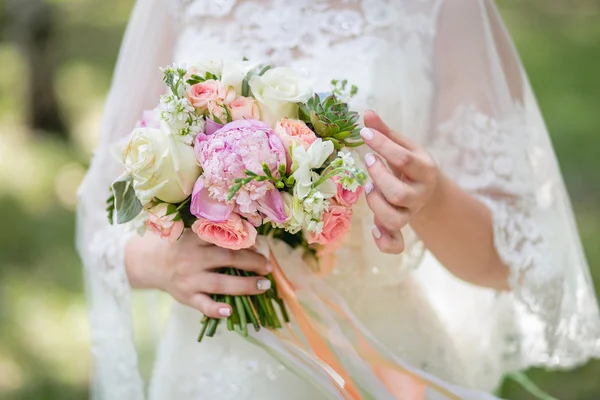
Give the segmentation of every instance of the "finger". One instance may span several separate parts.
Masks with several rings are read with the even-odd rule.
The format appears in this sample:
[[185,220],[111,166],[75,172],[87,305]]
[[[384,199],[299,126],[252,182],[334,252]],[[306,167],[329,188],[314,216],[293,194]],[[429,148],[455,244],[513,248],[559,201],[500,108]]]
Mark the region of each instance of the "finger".
[[414,150],[418,148],[418,145],[407,137],[401,135],[387,126],[375,111],[371,110],[367,110],[364,114],[363,118],[365,126],[376,130],[380,132],[389,138],[396,143],[403,147],[407,148],[409,150]]
[[410,180],[417,181],[421,181],[426,178],[429,165],[424,161],[428,160],[428,156],[416,153],[396,143],[377,130],[370,128],[363,128],[361,131],[361,136],[369,147],[382,156],[393,171],[398,175],[405,174]]
[[184,242],[188,243],[193,246],[207,247],[208,246],[214,246],[214,245],[203,240],[196,234],[191,230],[189,229],[185,229],[181,239]]
[[225,249],[214,246],[210,248],[204,248],[202,253],[206,263],[210,268],[234,267],[239,269],[256,273],[260,275],[266,275],[270,272],[270,268],[265,257],[251,250],[241,250],[237,251]]
[[225,303],[213,301],[210,296],[202,293],[196,293],[189,298],[186,304],[198,310],[208,317],[213,318],[225,318],[231,315],[232,311],[231,306]]
[[410,218],[410,214],[407,209],[393,207],[385,198],[380,191],[376,187],[373,191],[371,181],[365,186],[365,190],[367,193],[366,200],[376,219],[382,222],[383,227],[387,230],[393,232],[401,229],[408,224]]
[[196,287],[196,291],[212,294],[239,295],[250,295],[263,293],[271,287],[271,280],[259,276],[251,277],[231,276],[216,272],[214,273],[198,274],[199,280]]
[[368,168],[368,172],[376,188],[381,191],[386,200],[393,206],[398,207],[404,207],[408,208],[413,203],[416,196],[415,190],[408,184],[397,178],[373,153],[368,153],[365,157],[365,163]]
[[405,247],[404,239],[401,231],[391,232],[382,227],[380,221],[376,220],[374,225],[372,229],[372,234],[378,247],[382,252],[390,254],[399,254],[403,252]]

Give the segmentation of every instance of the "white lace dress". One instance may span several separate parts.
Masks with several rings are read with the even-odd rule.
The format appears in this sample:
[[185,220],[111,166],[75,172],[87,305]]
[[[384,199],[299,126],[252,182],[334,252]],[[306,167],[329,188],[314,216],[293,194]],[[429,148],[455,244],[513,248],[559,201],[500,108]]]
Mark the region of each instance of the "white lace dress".
[[[141,111],[157,98],[144,82],[159,79],[154,67],[174,61],[185,63],[214,58],[244,57],[296,67],[315,77],[315,88],[326,91],[332,78],[347,79],[361,88],[351,107],[357,110],[376,109],[388,124],[423,144],[447,175],[483,201],[493,211],[497,251],[511,269],[512,292],[503,294],[467,285],[450,276],[410,230],[406,230],[407,250],[400,256],[388,256],[377,251],[370,234],[372,217],[364,202],[357,208],[348,245],[340,252],[337,266],[326,282],[340,294],[373,335],[391,351],[420,368],[455,384],[491,391],[505,372],[533,365],[570,367],[600,354],[598,312],[572,214],[548,136],[519,62],[491,0],[175,0],[140,0],[128,31],[103,127],[103,140],[81,191],[80,249],[88,272],[93,348],[97,366],[97,393],[101,399],[140,399],[144,397],[132,336],[129,289],[123,267],[122,246],[128,235],[122,228],[108,226],[103,215],[103,192],[118,169],[107,157],[109,143],[126,134]],[[200,315],[195,311],[175,303],[160,343],[148,393],[149,399],[318,399],[318,393],[259,348],[222,328],[215,338],[196,344]],[[144,43],[153,43],[153,57],[143,56]],[[122,98],[122,86],[128,86],[129,102]]]

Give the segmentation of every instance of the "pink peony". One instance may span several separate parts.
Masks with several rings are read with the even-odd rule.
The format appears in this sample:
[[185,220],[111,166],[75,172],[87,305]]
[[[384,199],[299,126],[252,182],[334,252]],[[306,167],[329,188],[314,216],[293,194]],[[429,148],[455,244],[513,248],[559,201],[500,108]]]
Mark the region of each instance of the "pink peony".
[[289,148],[294,144],[300,145],[307,149],[317,138],[314,132],[302,121],[295,119],[287,118],[283,118],[276,123],[275,132],[282,142],[286,150],[289,151]]
[[[191,210],[194,215],[218,222],[226,220],[233,211],[249,218],[258,213],[263,217],[267,217],[276,222],[284,222],[287,217],[284,211],[282,195],[271,181],[257,182],[253,181],[243,186],[229,202],[229,188],[235,185],[235,178],[246,178],[245,169],[264,176],[262,164],[268,165],[273,176],[279,177],[279,165],[286,165],[286,155],[280,140],[266,124],[255,120],[240,120],[229,123],[211,135],[199,134],[196,138],[194,149],[198,160],[203,170],[203,174],[196,184],[192,198]],[[254,224],[259,223],[254,216],[252,220]]]
[[200,239],[226,249],[237,250],[248,248],[255,244],[257,233],[256,229],[249,222],[242,219],[238,214],[232,213],[227,221],[221,222],[215,222],[205,219],[200,219],[193,223],[192,229],[199,237]]
[[202,112],[206,111],[209,101],[220,101],[227,104],[235,98],[235,91],[230,87],[228,87],[219,81],[213,80],[206,80],[206,81],[193,85],[188,89],[187,98],[194,107]]
[[[337,204],[332,204],[324,214],[322,218],[323,224],[323,228],[321,234],[316,234],[312,232],[307,232],[307,240],[309,244],[317,243],[323,245],[327,245],[332,246],[336,245],[340,246],[349,232],[351,227],[352,210],[348,208]],[[329,247],[330,251],[335,247]]]
[[239,96],[228,105],[231,116],[233,121],[249,119],[260,120],[260,111],[258,106],[256,102],[253,98],[247,97]]
[[168,209],[169,205],[165,203],[160,203],[147,210],[147,218],[145,222],[145,225],[148,230],[162,238],[167,238],[171,244],[178,239],[182,234],[184,230],[184,224],[182,220],[174,220],[178,214],[174,213],[168,214]]
[[363,191],[363,187],[359,186],[354,192],[346,189],[345,190],[340,181],[339,175],[332,178],[335,182],[337,187],[337,192],[334,198],[341,205],[345,207],[350,207],[357,202],[361,195]]

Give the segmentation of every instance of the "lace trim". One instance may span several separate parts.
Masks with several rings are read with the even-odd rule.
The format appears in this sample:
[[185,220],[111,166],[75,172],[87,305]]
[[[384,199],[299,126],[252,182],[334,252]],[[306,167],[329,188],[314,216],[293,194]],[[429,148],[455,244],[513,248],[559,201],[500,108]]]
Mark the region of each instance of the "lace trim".
[[[90,262],[88,266],[89,282],[89,292],[91,336],[92,350],[99,378],[105,382],[111,382],[110,387],[102,384],[102,389],[109,391],[101,394],[101,398],[114,399],[143,399],[142,381],[138,371],[137,352],[133,343],[131,312],[131,291],[124,265],[124,251],[126,242],[130,234],[124,227],[107,225],[102,229],[97,231],[90,242],[89,251]],[[123,343],[131,344],[125,347]]]
[[[520,332],[508,333],[505,337],[507,370],[539,365],[570,367],[600,354],[600,333],[594,301],[585,289],[584,277],[569,277],[561,264],[561,253],[550,247],[549,239],[553,234],[544,231],[545,222],[553,217],[547,215],[555,210],[548,204],[548,187],[554,187],[547,174],[536,170],[536,146],[522,145],[531,129],[528,125],[524,109],[517,104],[514,115],[500,121],[485,114],[472,104],[459,107],[451,119],[439,125],[440,136],[430,149],[443,170],[465,189],[473,193],[492,211],[494,223],[494,239],[496,248],[501,258],[510,268],[510,284],[518,301],[516,311],[520,318]],[[566,299],[567,279],[582,288],[577,300]]]
[[334,47],[342,43],[354,42],[357,47],[355,54],[368,53],[370,46],[365,46],[363,42],[372,41],[374,37],[382,37],[393,41],[404,35],[434,35],[437,13],[441,0],[417,0],[418,7],[410,6],[408,2],[385,0],[299,0],[292,2],[286,0],[254,1],[214,0],[179,0],[176,15],[183,27],[197,30],[193,34],[217,39],[223,45],[228,43],[235,44],[234,48],[245,51],[243,55],[272,62],[289,64],[290,59],[310,58],[330,53]]

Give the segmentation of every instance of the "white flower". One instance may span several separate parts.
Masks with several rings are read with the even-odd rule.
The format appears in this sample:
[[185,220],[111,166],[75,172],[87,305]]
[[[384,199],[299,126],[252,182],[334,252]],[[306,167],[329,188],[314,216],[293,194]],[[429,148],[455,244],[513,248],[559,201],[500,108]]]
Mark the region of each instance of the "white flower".
[[223,64],[222,60],[206,60],[199,62],[195,63],[188,69],[188,73],[191,74],[197,75],[204,78],[208,72],[218,77],[222,76],[223,70]]
[[137,128],[132,133],[129,141],[123,152],[122,159],[126,172],[132,175],[134,188],[138,197],[143,204],[147,204],[154,197],[169,203],[177,203],[187,198],[191,193],[195,182],[201,173],[192,147],[184,143],[175,136],[170,135],[160,129],[150,128]]
[[194,108],[187,98],[179,98],[171,94],[161,95],[159,109],[160,107],[160,117],[166,124],[170,133],[185,135],[189,133],[189,126],[188,119],[196,120],[194,112]]
[[323,228],[323,222],[319,220],[310,220],[306,228],[307,230],[316,234],[320,234],[322,232]]
[[308,101],[313,92],[307,80],[297,72],[289,68],[283,67],[279,67],[268,70],[261,76],[257,75],[253,75],[249,83],[253,95],[259,103],[263,120],[273,127],[278,120],[287,117],[297,117],[298,109],[297,103],[302,103]]
[[258,67],[259,63],[248,61],[235,61],[231,60],[223,63],[222,70],[221,82],[225,85],[232,86],[237,94],[242,94],[242,85],[243,81],[249,72],[254,69]]
[[282,227],[287,231],[293,234],[297,233],[304,228],[306,217],[306,213],[304,212],[302,202],[296,197],[286,192],[282,194],[284,206],[285,213],[289,216],[284,224],[278,224]]
[[313,142],[307,151],[303,146],[296,146],[292,151],[292,161],[293,176],[296,182],[294,188],[294,192],[299,199],[304,199],[310,193],[314,181],[318,180],[319,176],[312,169],[320,168],[334,150],[334,146],[332,142],[323,140],[319,138]]
[[338,156],[341,161],[343,166],[350,167],[355,165],[355,160],[353,154],[349,152],[344,151],[340,151],[339,153],[338,151]]
[[303,202],[304,210],[314,218],[315,217],[319,218],[329,207],[329,203],[323,194],[317,191],[313,191],[309,196],[305,198]]

